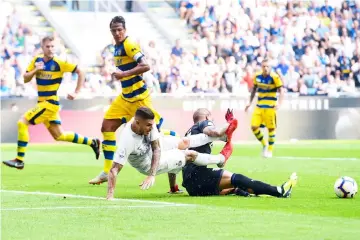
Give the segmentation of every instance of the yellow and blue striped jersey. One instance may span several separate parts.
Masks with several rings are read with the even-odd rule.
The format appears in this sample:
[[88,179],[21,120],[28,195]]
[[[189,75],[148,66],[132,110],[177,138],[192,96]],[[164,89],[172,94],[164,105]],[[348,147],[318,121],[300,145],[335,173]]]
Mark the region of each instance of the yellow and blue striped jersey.
[[276,104],[277,98],[277,90],[282,86],[282,82],[278,74],[272,72],[271,71],[269,75],[265,76],[262,75],[262,72],[256,74],[254,80],[254,84],[257,88],[258,98],[257,107],[262,108],[274,108]]
[[[114,62],[116,67],[122,71],[126,71],[135,68],[142,57],[144,57],[139,46],[136,42],[132,40],[127,36],[126,39],[120,44],[114,46]],[[122,96],[125,101],[133,102],[147,98],[151,94],[147,88],[146,84],[141,75],[133,75],[128,77],[121,79],[122,92]]]
[[44,62],[44,69],[37,71],[36,76],[36,80],[38,92],[38,102],[47,101],[55,105],[59,105],[59,98],[57,95],[57,90],[58,90],[63,78],[63,74],[66,72],[74,72],[78,66],[67,62],[54,57],[50,60],[46,62],[44,60],[43,55],[39,55],[34,57],[28,66],[26,70],[28,72],[32,71],[35,67],[35,62]]

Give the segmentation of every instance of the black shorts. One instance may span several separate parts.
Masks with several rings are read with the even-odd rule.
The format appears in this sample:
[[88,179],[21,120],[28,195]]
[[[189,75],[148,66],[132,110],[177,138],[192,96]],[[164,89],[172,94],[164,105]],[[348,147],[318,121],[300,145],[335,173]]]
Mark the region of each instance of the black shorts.
[[222,169],[217,169],[207,168],[199,167],[201,168],[192,169],[192,171],[184,175],[183,182],[182,186],[185,187],[187,191],[190,196],[204,196],[219,195],[220,191],[219,188],[219,184],[222,177],[223,171]]

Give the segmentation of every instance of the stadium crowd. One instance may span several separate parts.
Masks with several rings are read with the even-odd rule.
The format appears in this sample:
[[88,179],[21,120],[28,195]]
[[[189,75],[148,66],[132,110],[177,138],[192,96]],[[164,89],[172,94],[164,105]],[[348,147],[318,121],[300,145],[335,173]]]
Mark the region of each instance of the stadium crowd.
[[[24,22],[24,17],[18,11],[15,5],[9,2],[3,2],[2,4],[0,20],[0,34],[1,38],[0,51],[0,64],[1,96],[37,96],[36,85],[35,80],[28,84],[24,84],[22,75],[23,76],[29,63],[34,56],[41,53],[40,41],[42,37],[49,34],[45,32],[35,31]],[[56,55],[62,58],[70,61],[77,62],[76,57],[72,54],[67,53],[67,50],[60,37],[58,37],[56,32],[52,32],[53,35],[56,40],[55,44],[56,50]],[[65,75],[60,90],[60,94],[65,95],[68,91],[70,85],[75,87],[75,82],[71,74]]]
[[[178,2],[177,10],[180,17],[192,32],[192,49],[184,48],[179,40],[172,49],[164,50],[154,41],[140,43],[151,65],[152,73],[158,81],[155,91],[165,93],[224,93],[247,94],[252,86],[253,76],[260,68],[261,61],[265,58],[269,59],[274,69],[281,77],[288,92],[293,92],[302,95],[329,95],[336,96],[341,92],[354,93],[360,85],[360,6],[359,2],[335,1],[318,4],[314,1],[282,1],[206,0],[183,0]],[[0,25],[1,34],[0,63],[3,64],[1,75],[1,95],[36,95],[35,87],[23,85],[21,76],[32,56],[39,51],[39,40],[41,36],[24,25],[14,9],[9,9],[4,26]],[[112,57],[112,46],[108,45],[104,48],[99,59],[100,67],[88,73],[84,91],[96,95],[118,93],[121,88],[119,82],[111,81]],[[70,85],[75,87],[74,77],[68,76],[60,89],[65,89]],[[65,48],[60,39],[58,53],[66,55]]]
[[[181,80],[192,79],[192,92],[210,91],[231,92],[241,92],[252,86],[251,78],[258,69],[263,58],[268,58],[277,73],[281,75],[288,92],[294,92],[306,95],[326,94],[335,95],[339,92],[354,92],[360,85],[359,63],[360,49],[360,1],[305,1],[280,1],[208,0],[204,1],[194,0],[178,1],[178,11],[180,16],[193,31],[194,44],[196,48],[193,53],[182,53],[173,48],[173,57],[178,57],[178,61],[187,63],[189,59],[196,65],[206,69],[202,76],[193,75],[189,78],[187,69],[183,71],[179,68]],[[198,71],[195,66],[193,73]]]

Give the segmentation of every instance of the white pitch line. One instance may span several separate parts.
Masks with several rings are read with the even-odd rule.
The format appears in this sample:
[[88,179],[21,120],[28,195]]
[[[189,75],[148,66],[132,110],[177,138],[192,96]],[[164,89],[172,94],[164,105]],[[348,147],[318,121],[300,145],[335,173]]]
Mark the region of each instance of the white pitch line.
[[332,157],[327,158],[325,157],[303,157],[285,156],[280,156],[278,157],[274,156],[275,159],[285,159],[302,160],[317,160],[334,161],[356,161],[360,160],[359,158],[350,158]]
[[[103,197],[89,196],[83,195],[67,194],[63,194],[47,192],[30,192],[26,191],[8,190],[0,190],[0,192],[9,193],[35,195],[53,196],[60,197],[66,197],[73,198],[86,199],[105,200],[107,199]],[[134,199],[126,199],[116,198],[110,201],[128,202],[145,203],[148,203],[161,205],[174,206],[196,206],[193,204],[189,204],[175,203],[159,201],[144,200]]]
[[69,206],[63,206],[43,207],[28,207],[8,208],[1,208],[0,211],[9,211],[36,210],[50,210],[77,209],[97,209],[116,208],[124,208],[128,209],[135,208],[155,208],[174,207],[178,207],[178,205],[148,205],[128,206],[118,206],[114,205],[114,206]]

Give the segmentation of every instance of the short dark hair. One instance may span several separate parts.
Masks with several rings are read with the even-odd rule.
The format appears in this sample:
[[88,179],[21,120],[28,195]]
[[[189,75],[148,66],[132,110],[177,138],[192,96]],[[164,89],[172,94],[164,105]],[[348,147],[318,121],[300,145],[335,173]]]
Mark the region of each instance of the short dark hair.
[[46,37],[42,38],[41,43],[43,44],[47,41],[54,41],[54,37],[50,36],[44,36]]
[[139,107],[136,112],[135,115],[135,117],[137,117],[147,120],[152,120],[156,117],[155,116],[151,109],[147,107]]
[[114,23],[121,23],[126,30],[126,28],[125,24],[126,24],[124,17],[120,16],[116,16],[113,18],[112,19],[109,26],[111,29],[111,25]]
[[202,116],[207,116],[211,115],[211,113],[208,109],[204,108],[200,108],[196,110],[193,115],[193,119],[194,123],[198,122]]

